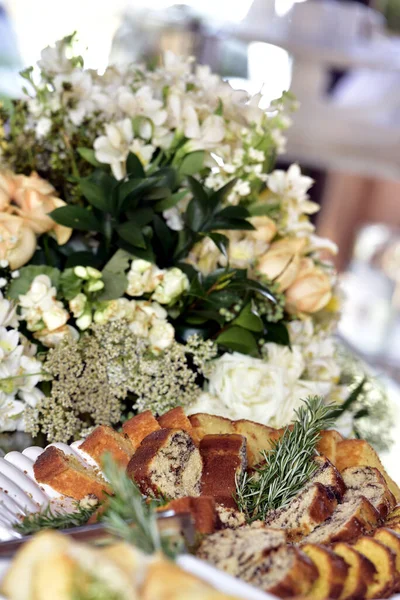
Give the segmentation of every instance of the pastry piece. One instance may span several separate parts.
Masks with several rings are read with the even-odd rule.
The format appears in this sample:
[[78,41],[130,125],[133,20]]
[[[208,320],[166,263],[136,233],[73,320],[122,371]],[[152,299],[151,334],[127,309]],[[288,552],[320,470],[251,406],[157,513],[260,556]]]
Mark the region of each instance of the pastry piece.
[[128,437],[115,431],[113,428],[105,425],[99,425],[93,431],[79,447],[81,449],[88,454],[101,466],[102,457],[106,453],[110,453],[115,461],[122,466],[126,467],[134,452],[134,448]]
[[232,529],[236,529],[246,524],[245,514],[236,509],[227,507],[220,504],[216,504],[217,523],[216,524],[217,529],[223,529],[227,528]]
[[267,528],[262,522],[256,522],[251,525],[247,525],[235,530],[225,529],[206,537],[201,543],[197,552],[197,556],[218,568],[234,576],[244,578],[250,572],[256,571],[272,551],[286,547],[286,536],[283,530]]
[[199,448],[203,463],[203,470],[201,480],[201,491],[202,495],[211,496],[215,498],[216,502],[228,507],[237,507],[234,498],[236,491],[236,481],[241,479],[247,467],[246,438],[237,434],[223,434],[221,435],[205,435],[200,442]]
[[376,570],[370,560],[356,550],[351,545],[341,542],[332,545],[331,549],[335,554],[344,560],[348,568],[347,574],[343,584],[343,588],[339,600],[364,600],[368,586],[373,582],[375,576]]
[[190,435],[186,431],[175,429],[161,429],[146,436],[128,464],[127,472],[130,477],[137,482],[143,494],[155,496],[162,495],[172,499],[188,496],[200,496],[202,461],[199,451],[196,447]]
[[191,423],[188,418],[185,414],[182,407],[177,407],[172,409],[158,418],[158,422],[161,428],[166,428],[179,429],[191,432],[192,428]]
[[144,438],[151,433],[161,429],[160,425],[150,411],[148,410],[133,417],[125,422],[122,427],[123,432],[130,440],[135,450],[137,449]]
[[338,505],[333,515],[302,540],[305,543],[327,544],[337,541],[349,541],[354,540],[364,534],[369,533],[379,525],[379,514],[369,501],[364,497],[353,496],[351,490],[344,495],[343,503]]
[[266,519],[266,524],[272,527],[280,527],[285,529],[290,541],[297,541],[302,537],[309,534],[320,524],[332,515],[337,506],[337,501],[342,499],[345,489],[343,480],[336,468],[325,457],[316,457],[318,468],[310,480],[288,506],[268,513]]
[[252,467],[264,461],[262,451],[267,451],[271,449],[280,436],[279,431],[273,428],[244,419],[233,422],[234,430],[237,434],[245,436],[247,441],[247,450],[248,466]]
[[338,431],[332,430],[324,430],[320,432],[320,439],[317,444],[316,448],[319,453],[327,458],[334,464],[336,464],[337,450],[337,444],[344,439]]
[[177,514],[188,513],[192,516],[196,531],[202,534],[210,534],[214,532],[216,528],[217,518],[216,504],[214,498],[206,496],[202,496],[198,497],[186,497],[173,500],[159,509],[161,511],[172,510]]
[[189,420],[193,428],[191,434],[195,442],[199,443],[202,438],[206,435],[217,434],[224,434],[235,433],[234,426],[234,422],[226,418],[214,415],[210,415],[205,413],[197,413],[189,416]]
[[374,539],[382,543],[388,547],[394,552],[395,556],[396,571],[397,577],[396,591],[399,591],[400,575],[400,534],[392,530],[385,528],[380,528],[374,531],[373,539]]
[[396,563],[395,554],[388,546],[370,537],[363,536],[354,544],[354,548],[369,559],[373,564],[376,570],[373,582],[368,585],[366,595],[367,599],[388,597],[394,590],[397,582]]
[[385,470],[376,452],[369,443],[363,440],[358,440],[353,439],[340,442],[337,447],[336,467],[341,471],[348,467],[359,466],[368,466],[377,468],[384,478],[390,490],[393,494],[397,502],[400,502],[400,488],[389,476]]
[[327,548],[322,546],[310,544],[304,544],[301,549],[310,559],[318,570],[318,577],[306,596],[313,600],[338,599],[341,595],[348,572],[348,568],[346,563],[343,559]]
[[110,487],[101,476],[92,469],[84,466],[78,459],[66,454],[59,449],[53,446],[49,446],[44,451],[37,459],[34,465],[34,472],[36,481],[50,486],[55,490],[64,495],[80,500],[91,494],[95,495],[100,500],[104,499],[113,492]]
[[365,496],[378,511],[381,516],[384,520],[394,507],[396,502],[392,493],[389,489],[384,478],[377,468],[365,466],[359,467],[348,467],[342,471],[342,476],[347,488],[352,491],[354,495]]

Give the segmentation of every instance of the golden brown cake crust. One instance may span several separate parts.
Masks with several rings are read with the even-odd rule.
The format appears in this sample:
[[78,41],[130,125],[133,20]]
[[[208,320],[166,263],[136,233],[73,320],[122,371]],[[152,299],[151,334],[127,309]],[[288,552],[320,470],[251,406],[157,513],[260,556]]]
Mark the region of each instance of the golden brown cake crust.
[[207,496],[203,496],[199,497],[186,497],[173,500],[159,510],[174,510],[177,514],[188,513],[192,516],[196,531],[201,534],[210,534],[214,532],[216,528],[217,515],[216,510],[216,504],[214,498]]
[[186,431],[191,432],[192,428],[191,422],[185,414],[182,407],[177,407],[172,409],[158,418],[158,422],[161,428],[165,428],[180,429]]
[[134,448],[128,437],[115,431],[112,427],[100,425],[92,432],[79,447],[88,454],[100,465],[103,457],[105,453],[110,453],[115,461],[122,466],[126,467],[134,452]]
[[305,544],[301,549],[310,559],[316,567],[318,571],[318,578],[314,583],[313,587],[310,591],[309,596],[314,600],[324,600],[325,598],[338,599],[342,592],[348,571],[348,567],[344,560],[328,548],[319,545],[309,544]]
[[302,552],[295,548],[288,547],[288,551],[293,552],[294,556],[294,564],[288,573],[284,576],[280,582],[272,586],[264,588],[264,591],[275,595],[282,598],[303,595],[307,595],[318,576],[318,572],[312,561]]
[[93,470],[83,467],[76,459],[72,460],[59,449],[53,446],[49,446],[38,458],[34,465],[34,472],[37,482],[47,484],[60,493],[78,500],[82,499],[90,494],[94,495],[100,500],[104,499],[107,495],[111,493],[111,488]]
[[373,563],[376,568],[376,573],[372,582],[367,587],[366,598],[387,598],[392,594],[396,586],[397,581],[397,577],[395,559],[395,553],[387,546],[371,537],[363,536],[354,544],[354,548],[365,556]]
[[156,419],[152,414],[150,410],[148,410],[133,417],[124,423],[122,427],[123,433],[127,435],[133,445],[134,449],[138,448],[140,444],[145,437],[153,432],[161,429],[159,424]]
[[345,561],[348,566],[348,573],[340,600],[364,600],[368,586],[373,581],[376,571],[374,565],[362,554],[358,552],[355,548],[348,544],[343,542],[338,542],[331,547],[331,550]]
[[216,502],[220,503],[227,507],[237,507],[233,496],[236,492],[236,478],[241,476],[245,472],[247,462],[246,455],[246,437],[237,434],[205,435],[200,443],[199,449],[203,462],[203,468],[201,484],[202,495],[211,496],[215,498]]

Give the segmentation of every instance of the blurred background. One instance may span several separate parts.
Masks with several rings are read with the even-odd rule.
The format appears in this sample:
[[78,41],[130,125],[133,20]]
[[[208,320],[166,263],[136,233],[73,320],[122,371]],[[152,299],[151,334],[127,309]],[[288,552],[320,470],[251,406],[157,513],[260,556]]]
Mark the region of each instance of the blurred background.
[[[208,64],[230,82],[233,87],[261,93],[264,106],[289,88],[301,103],[288,134],[287,153],[279,167],[297,161],[316,182],[312,190],[312,199],[322,205],[316,221],[318,233],[334,240],[340,249],[336,260],[346,297],[339,333],[344,341],[367,361],[375,372],[386,379],[393,395],[397,395],[400,378],[400,0],[190,0],[177,4],[164,0],[0,0],[0,97],[14,97],[20,94],[19,70],[36,62],[43,47],[77,30],[80,50],[88,67],[103,71],[109,62],[152,61],[168,48],[178,54],[193,55],[200,63]],[[400,473],[396,458],[400,446],[398,441],[387,462]]]

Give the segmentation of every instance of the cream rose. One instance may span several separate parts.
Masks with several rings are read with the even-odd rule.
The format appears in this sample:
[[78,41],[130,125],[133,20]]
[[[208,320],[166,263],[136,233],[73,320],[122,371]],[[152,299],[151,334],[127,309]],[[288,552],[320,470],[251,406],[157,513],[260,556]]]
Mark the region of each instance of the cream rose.
[[264,275],[278,284],[281,292],[285,291],[295,280],[299,272],[301,260],[301,255],[305,248],[307,241],[302,238],[285,238],[272,244],[269,249],[259,260],[257,266],[257,270]]
[[320,310],[326,306],[332,297],[332,288],[330,278],[321,268],[316,266],[311,258],[302,258],[300,265],[299,270],[295,279],[286,290],[286,307],[289,313],[314,313]]
[[7,260],[11,269],[15,270],[26,264],[30,260],[34,253],[36,248],[36,237],[31,228],[24,223],[23,219],[18,216],[0,212],[0,260]]
[[175,267],[167,270],[164,274],[160,282],[157,286],[152,296],[152,299],[161,304],[172,304],[177,301],[180,296],[189,288],[189,280],[185,273],[178,268]]
[[248,219],[255,228],[255,230],[247,232],[248,237],[255,240],[262,241],[267,243],[271,242],[275,235],[276,235],[277,229],[276,225],[273,220],[266,216],[255,216]]
[[49,215],[54,209],[67,205],[55,195],[55,190],[52,185],[38,176],[37,173],[32,173],[29,177],[18,175],[14,177],[15,183],[15,187],[13,193],[13,199],[16,204],[15,211],[34,232],[38,235],[48,232],[53,232],[57,240],[58,244],[63,245],[68,241],[72,233],[72,229],[57,224]]

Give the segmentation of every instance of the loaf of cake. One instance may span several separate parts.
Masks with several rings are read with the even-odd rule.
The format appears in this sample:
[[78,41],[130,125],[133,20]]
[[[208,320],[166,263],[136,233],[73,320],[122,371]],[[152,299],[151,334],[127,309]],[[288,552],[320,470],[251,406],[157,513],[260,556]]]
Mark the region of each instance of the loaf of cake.
[[186,496],[199,496],[201,487],[202,461],[200,454],[191,437],[186,431],[175,429],[160,429],[145,437],[128,464],[127,473],[139,486],[143,494],[153,496],[163,495],[171,499],[180,498]]
[[215,415],[211,415],[204,413],[196,413],[188,417],[192,426],[192,430],[191,434],[195,442],[198,444],[205,435],[218,434],[231,434],[235,433],[234,426],[234,422],[229,419]]
[[243,420],[234,421],[233,424],[235,433],[246,437],[247,445],[247,454],[248,466],[252,467],[264,461],[262,452],[270,450],[281,435],[278,430],[272,428],[262,424],[243,419]]
[[320,454],[326,457],[336,466],[337,454],[337,446],[339,442],[343,441],[343,438],[340,433],[334,430],[324,430],[320,432],[320,439],[317,444],[316,448],[319,453]]
[[133,417],[125,422],[122,427],[123,432],[129,439],[135,450],[137,449],[144,438],[151,433],[161,429],[160,425],[152,414],[150,410],[148,410]]
[[345,581],[347,577],[348,567],[345,561],[328,548],[319,545],[309,544],[304,544],[301,549],[310,559],[316,567],[319,576],[306,596],[313,600],[337,599],[341,597]]
[[345,487],[342,477],[334,466],[324,457],[316,457],[315,460],[318,465],[317,469],[310,480],[288,506],[277,510],[270,511],[266,517],[266,524],[272,527],[281,527],[285,529],[290,541],[294,542],[309,534],[320,524],[330,517],[336,508],[339,500],[341,500],[345,491]]
[[124,434],[120,434],[111,427],[104,425],[99,425],[93,431],[79,447],[93,458],[100,467],[105,453],[110,453],[115,461],[122,466],[126,467],[134,452],[134,448],[128,437]]
[[234,498],[236,491],[236,482],[239,481],[245,472],[247,465],[246,438],[237,434],[222,434],[218,435],[205,435],[200,442],[199,448],[203,463],[203,468],[201,480],[201,491],[202,495],[211,496],[215,498],[216,502],[228,507],[237,507]]
[[375,576],[376,570],[370,560],[360,553],[352,546],[343,542],[338,542],[331,547],[331,550],[345,561],[348,569],[339,600],[364,600],[368,587],[373,581]]
[[157,419],[160,427],[163,428],[179,429],[191,432],[192,428],[191,423],[188,418],[185,414],[182,407],[177,407],[165,413]]
[[342,503],[338,505],[332,516],[316,528],[307,536],[303,538],[302,543],[308,543],[325,544],[337,541],[352,541],[365,534],[372,532],[380,524],[380,517],[378,512],[372,504],[363,496],[353,495],[351,490],[345,493]]
[[393,592],[396,587],[397,582],[396,559],[394,552],[389,547],[382,543],[371,537],[363,536],[356,541],[353,547],[371,561],[375,568],[376,572],[373,581],[367,586],[366,599],[381,598],[386,598]]
[[384,478],[376,467],[360,466],[358,467],[348,467],[342,471],[342,476],[347,488],[353,492],[353,495],[365,496],[378,511],[382,519],[385,519],[394,507],[396,503],[395,499]]
[[37,459],[33,467],[36,481],[50,486],[55,490],[64,495],[75,499],[80,500],[91,494],[102,500],[108,496],[112,491],[110,487],[101,476],[100,474],[93,469],[86,467],[76,458],[66,454],[61,450],[53,446],[49,446],[44,451]]

